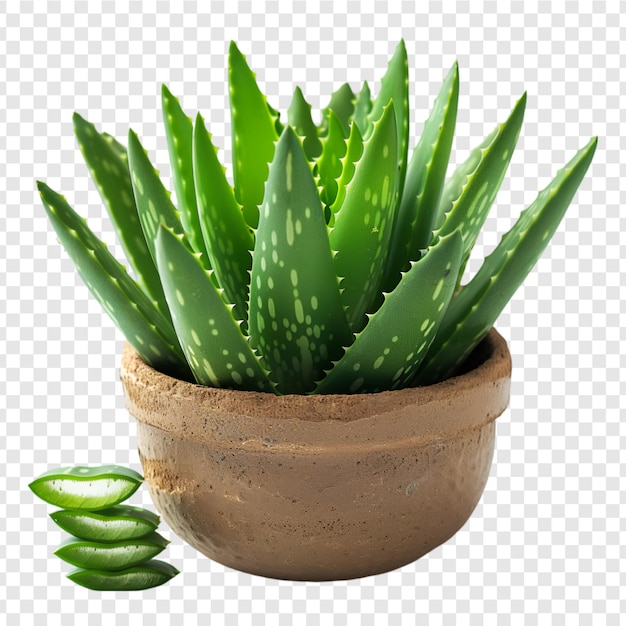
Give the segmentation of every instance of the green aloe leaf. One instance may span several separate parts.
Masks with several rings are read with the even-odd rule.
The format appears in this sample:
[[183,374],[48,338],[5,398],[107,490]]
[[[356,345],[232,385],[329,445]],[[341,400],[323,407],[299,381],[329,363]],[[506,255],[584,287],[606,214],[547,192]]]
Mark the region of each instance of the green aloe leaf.
[[180,572],[170,564],[155,559],[151,559],[139,565],[115,571],[89,568],[90,569],[76,568],[72,569],[67,575],[70,580],[86,588],[99,591],[122,591],[143,590],[165,584]]
[[218,158],[217,151],[205,126],[203,118],[198,114],[195,124],[193,150],[193,164],[198,207],[203,235],[208,249],[211,265],[214,269],[218,284],[224,289],[225,296],[228,302],[234,304],[233,314],[243,323],[242,330],[246,332],[247,320],[249,271],[251,267],[251,251],[254,245],[254,238],[244,219],[241,207],[236,201],[233,190],[226,178],[225,170]]
[[383,275],[393,224],[394,205],[393,200],[396,192],[398,171],[396,119],[394,105],[390,102],[379,121],[374,122],[374,130],[369,140],[365,142],[363,155],[356,167],[356,172],[346,191],[346,195],[341,208],[335,217],[335,223],[330,235],[330,246],[336,253],[334,260],[336,273],[341,279],[341,295],[348,321],[354,331],[360,330],[365,322],[365,315],[380,289],[380,283]]
[[361,136],[366,136],[371,125],[370,114],[372,107],[371,92],[367,81],[365,81],[356,99],[353,119],[359,129]]
[[121,571],[147,561],[161,553],[170,542],[157,532],[153,532],[149,535],[140,538],[109,543],[98,542],[69,537],[55,550],[54,554],[63,560],[75,566],[90,569],[101,569],[107,571]]
[[305,99],[300,87],[296,87],[288,112],[288,122],[294,128],[296,132],[303,140],[303,147],[308,160],[312,161],[320,155],[322,149],[322,145],[318,135],[317,128],[312,119],[311,112],[311,106]]
[[331,207],[331,226],[334,222],[334,216],[340,209],[345,199],[347,187],[355,174],[356,168],[356,164],[362,157],[364,146],[362,135],[356,122],[352,122],[349,137],[347,141],[346,156],[341,160],[342,168],[341,175],[337,182],[337,188],[336,197]]
[[436,213],[440,200],[450,155],[456,120],[459,86],[457,62],[455,63],[445,79],[408,166],[405,185],[394,226],[386,277],[384,282],[388,291],[396,285],[402,271],[406,271],[410,261],[419,259],[422,250],[426,249],[430,244]]
[[315,383],[351,340],[351,333],[342,307],[323,210],[311,171],[300,142],[294,131],[288,125],[283,132],[271,166],[257,232],[251,276],[249,324],[251,339],[262,355],[266,366],[281,393],[304,393],[312,391]]
[[276,132],[276,136],[279,137],[282,132],[284,128],[284,124],[280,121],[280,112],[274,108],[267,101],[267,105],[270,115],[274,121],[274,127]]
[[414,380],[415,384],[429,384],[450,376],[485,336],[514,293],[535,265],[557,228],[592,160],[597,142],[595,137],[563,168],[530,206],[522,212],[515,225],[505,234],[492,254],[487,257],[475,277],[458,292],[447,311],[438,334],[421,369]]
[[110,253],[105,244],[98,239],[79,215],[71,208],[63,196],[59,195],[42,182],[38,182],[38,188],[49,218],[62,244],[69,255],[82,279],[116,325],[146,363],[158,370],[186,380],[191,378],[190,374],[171,323]]
[[344,137],[348,136],[350,121],[354,113],[356,97],[349,84],[345,82],[341,87],[334,92],[331,97],[328,105],[322,111],[322,118],[318,130],[319,136],[324,137],[329,133],[330,127],[330,113],[333,112],[337,120],[341,125]]
[[333,110],[330,110],[328,116],[328,132],[322,142],[322,153],[317,162],[317,169],[319,177],[320,192],[320,196],[324,204],[329,207],[336,201],[338,186],[337,180],[341,177],[343,167],[342,160],[346,155],[347,151],[347,135],[344,135],[343,126]]
[[460,264],[462,243],[460,233],[455,233],[442,239],[406,272],[393,292],[386,294],[382,306],[371,316],[363,331],[357,335],[353,343],[316,388],[316,393],[357,393],[375,392],[402,387],[411,377],[426,354],[429,346],[436,335],[438,327],[455,287],[457,274]]
[[[100,135],[110,146],[118,156],[120,158],[126,163],[126,168],[128,168],[127,163],[127,151],[125,146],[114,137],[108,133],[104,132],[101,132]],[[77,113],[73,114],[81,119],[79,115]],[[84,121],[88,124],[85,119]]]
[[145,240],[135,203],[129,169],[126,149],[111,136],[97,131],[94,125],[85,120],[75,112],[73,118],[75,135],[89,170],[108,211],[128,260],[140,284],[156,303],[163,315],[169,315],[157,270]]
[[157,263],[180,343],[197,382],[202,385],[250,390],[273,391],[266,374],[252,350],[247,338],[241,333],[240,324],[231,313],[232,306],[225,303],[221,292],[216,289],[208,271],[204,268],[196,253],[191,252],[180,236],[161,225],[156,240]]
[[499,189],[507,169],[519,135],[526,105],[525,92],[515,106],[506,122],[500,125],[485,139],[481,145],[474,149],[467,160],[455,172],[445,186],[442,195],[439,212],[445,217],[443,223],[434,234],[434,240],[459,229],[464,241],[462,267],[464,267]]
[[193,137],[193,128],[192,121],[185,113],[180,105],[179,100],[173,96],[164,84],[162,90],[162,108],[174,185],[182,225],[193,250],[202,253],[207,257],[207,252],[200,227],[194,182],[192,149]]
[[[396,125],[398,152],[398,186],[395,192],[397,196],[401,196],[407,167],[408,133],[408,61],[405,43],[402,39],[397,47],[393,56],[389,62],[387,70],[382,79],[379,93],[373,103],[369,117],[372,123],[380,120],[389,101],[393,101],[396,120]],[[369,124],[364,138],[368,139],[373,131],[374,124]],[[396,201],[394,197],[394,205]]]
[[264,190],[278,135],[277,128],[278,118],[274,110],[269,107],[266,97],[260,91],[255,77],[235,43],[231,42],[229,52],[229,75],[231,111],[233,134],[233,155],[235,194],[238,201],[243,207],[244,216],[250,227],[256,228],[258,221],[258,206],[263,202]]
[[50,516],[61,529],[78,538],[94,541],[109,542],[128,540],[145,536],[156,530],[160,521],[159,516],[148,510],[132,506],[119,504],[96,511],[61,509],[50,514]]
[[[160,179],[159,174],[150,161],[146,151],[141,144],[136,134],[130,129],[128,137],[128,146],[129,164],[134,193],[141,223],[151,255],[156,263],[156,238],[160,224],[163,224],[181,236],[184,232],[179,212],[171,201],[169,191],[165,189]],[[203,254],[202,261],[209,270],[208,258]],[[186,236],[185,243],[191,247]]]
[[49,503],[67,509],[74,509],[94,511],[114,506],[127,499],[138,489],[144,480],[142,476],[132,469],[115,465],[103,466],[78,466],[53,468],[40,475],[29,484],[30,489],[40,498]]

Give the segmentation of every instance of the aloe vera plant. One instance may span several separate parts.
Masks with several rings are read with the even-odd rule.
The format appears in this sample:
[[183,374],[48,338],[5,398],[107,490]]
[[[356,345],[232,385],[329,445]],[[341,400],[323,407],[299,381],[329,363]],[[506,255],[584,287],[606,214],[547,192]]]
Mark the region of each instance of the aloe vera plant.
[[145,362],[168,375],[210,386],[288,394],[372,392],[433,383],[451,376],[483,338],[542,253],[561,220],[591,162],[598,138],[583,147],[525,211],[469,283],[461,284],[465,266],[504,177],[520,132],[526,101],[524,93],[511,112],[446,180],[457,112],[459,81],[456,62],[448,74],[409,159],[408,63],[404,42],[399,42],[374,100],[366,83],[356,96],[347,83],[334,92],[317,125],[300,88],[296,89],[285,121],[261,93],[254,74],[233,42],[230,47],[229,71],[233,150],[233,185],[228,178],[202,116],[191,120],[165,86],[162,92],[163,113],[177,203],[173,202],[136,134],[130,130],[126,148],[75,113],[74,130],[90,171],[113,220],[131,268],[129,274],[63,198],[43,183],[37,183],[48,217],[84,281]]

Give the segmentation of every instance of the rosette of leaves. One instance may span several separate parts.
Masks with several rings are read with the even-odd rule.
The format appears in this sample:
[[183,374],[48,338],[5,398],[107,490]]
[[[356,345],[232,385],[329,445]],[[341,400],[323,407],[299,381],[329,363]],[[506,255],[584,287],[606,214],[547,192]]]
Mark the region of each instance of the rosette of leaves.
[[63,197],[43,183],[37,184],[50,220],[85,283],[146,363],[171,376],[210,386],[288,394],[372,392],[433,383],[451,376],[483,338],[540,256],[558,226],[592,160],[598,139],[594,138],[571,159],[525,211],[470,281],[462,285],[464,268],[505,175],[520,132],[526,101],[524,93],[506,120],[494,129],[446,180],[456,120],[459,86],[457,63],[449,72],[409,159],[408,63],[404,42],[399,43],[374,99],[366,83],[356,95],[347,83],[335,91],[316,124],[300,88],[296,89],[285,120],[268,102],[240,51],[231,43],[229,69],[233,163],[231,184],[201,115],[191,120],[165,86],[162,91],[163,114],[177,203],[173,202],[136,134],[130,130],[126,147],[75,113],[75,133],[89,169],[116,228],[130,266],[128,273]]

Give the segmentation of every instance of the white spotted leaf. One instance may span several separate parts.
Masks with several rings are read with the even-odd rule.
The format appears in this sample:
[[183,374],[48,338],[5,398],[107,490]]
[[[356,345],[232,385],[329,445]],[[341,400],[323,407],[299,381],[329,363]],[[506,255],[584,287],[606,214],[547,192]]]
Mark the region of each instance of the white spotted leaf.
[[439,208],[439,219],[443,219],[443,223],[436,230],[433,236],[433,241],[458,229],[461,233],[464,241],[462,267],[464,266],[474,245],[502,182],[518,139],[525,111],[526,97],[525,92],[514,107],[507,120],[496,128],[478,147],[473,150],[468,158],[455,172],[444,187]]
[[156,303],[163,315],[170,318],[157,270],[148,248],[140,222],[132,188],[126,149],[110,135],[98,132],[93,124],[82,118],[78,113],[74,113],[73,120],[75,136],[88,167],[112,221],[127,258],[140,284]]
[[[156,263],[156,238],[160,224],[163,224],[181,236],[184,232],[179,212],[173,204],[170,198],[170,192],[165,189],[156,170],[150,161],[146,152],[135,133],[130,129],[128,137],[128,146],[129,164],[134,193],[140,220],[151,255]],[[204,266],[209,269],[207,256],[203,254],[202,259]],[[191,246],[185,237],[186,245]]]
[[436,335],[439,323],[453,293],[461,258],[462,243],[460,234],[456,232],[442,239],[418,261],[411,264],[410,268],[402,277],[394,291],[386,295],[384,302],[377,312],[371,315],[367,324],[341,358],[316,387],[316,393],[369,393],[403,387],[425,357],[429,346]]
[[421,369],[414,379],[414,384],[430,384],[449,377],[485,336],[514,293],[535,265],[560,223],[592,160],[597,142],[595,137],[563,168],[530,206],[522,212],[516,223],[502,238],[498,246],[485,260],[474,278],[460,289],[447,310],[439,332]]
[[233,316],[231,309],[224,301],[220,292],[216,289],[208,271],[203,266],[195,253],[191,252],[180,236],[160,225],[156,241],[157,265],[163,281],[163,285],[181,347],[197,382],[207,386],[250,390],[273,391],[266,374],[252,350],[247,338],[242,334],[239,323]]
[[398,152],[395,108],[392,102],[387,106],[381,119],[373,124],[374,130],[369,140],[365,142],[363,155],[356,165],[356,170],[353,178],[347,187],[342,205],[335,217],[335,222],[330,234],[330,246],[336,253],[334,260],[336,272],[341,279],[342,298],[349,324],[355,332],[361,329],[365,322],[365,314],[379,294],[392,232],[398,169]]
[[162,85],[162,111],[168,146],[169,157],[180,218],[189,242],[194,251],[203,253],[206,259],[207,254],[200,226],[197,206],[193,172],[192,144],[193,128],[192,121],[184,112],[177,98],[174,97],[165,85]]
[[250,69],[244,57],[235,44],[231,42],[229,52],[229,74],[231,114],[233,131],[232,137],[233,166],[235,194],[238,202],[242,205],[246,221],[252,228],[256,228],[258,221],[258,207],[263,199],[265,183],[269,172],[269,164],[272,160],[278,135],[277,129],[278,115],[268,104],[267,100],[258,87],[254,73]]
[[216,149],[206,128],[203,118],[198,114],[195,124],[193,143],[193,165],[200,223],[212,267],[218,283],[224,289],[226,300],[234,305],[233,313],[243,324],[242,329],[246,333],[247,325],[247,309],[249,273],[251,266],[251,253],[254,243],[254,237],[243,217],[242,208],[236,200],[233,190],[226,178],[225,171],[218,158]]
[[338,281],[334,270],[324,213],[311,171],[299,139],[291,127],[287,125],[279,141],[270,170],[256,234],[250,289],[249,328],[252,343],[262,356],[264,364],[281,393],[308,393],[333,361],[340,357],[344,346],[350,343],[352,337],[340,299]]
[[386,107],[390,101],[394,103],[394,112],[396,119],[397,147],[398,186],[396,193],[401,196],[407,167],[408,136],[409,132],[408,75],[408,61],[405,43],[402,39],[397,46],[393,56],[389,62],[386,72],[381,81],[380,90],[372,104],[367,131],[363,136],[367,141],[374,130],[374,122],[380,121]]
[[170,321],[164,317],[154,303],[128,274],[122,265],[111,255],[106,246],[89,228],[84,220],[70,206],[64,198],[40,181],[38,188],[49,219],[55,230],[60,241],[72,260],[81,278],[119,329],[145,362],[157,370],[187,380],[192,378]]
[[450,155],[456,120],[459,87],[458,72],[458,65],[455,63],[444,81],[429,117],[426,121],[419,141],[413,152],[407,171],[405,183],[395,221],[384,283],[385,288],[389,291],[395,287],[402,271],[406,271],[410,261],[418,260],[422,251],[430,245],[437,210],[440,200]]

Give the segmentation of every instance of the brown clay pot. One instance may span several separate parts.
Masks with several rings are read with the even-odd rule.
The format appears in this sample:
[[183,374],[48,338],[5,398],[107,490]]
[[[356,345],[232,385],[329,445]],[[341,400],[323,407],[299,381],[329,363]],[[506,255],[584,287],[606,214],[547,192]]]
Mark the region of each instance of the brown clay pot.
[[505,409],[509,401],[511,359],[505,340],[493,329],[472,356],[469,371],[435,385],[374,394],[287,396],[209,388],[180,381],[154,371],[127,345],[123,355],[121,372],[127,407],[138,422],[138,444],[144,475],[156,506],[170,527],[183,539],[210,558],[238,570],[274,578],[316,581],[354,578],[385,572],[412,562],[452,537],[464,524],[480,499],[489,473],[494,448],[495,420]]

